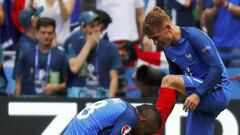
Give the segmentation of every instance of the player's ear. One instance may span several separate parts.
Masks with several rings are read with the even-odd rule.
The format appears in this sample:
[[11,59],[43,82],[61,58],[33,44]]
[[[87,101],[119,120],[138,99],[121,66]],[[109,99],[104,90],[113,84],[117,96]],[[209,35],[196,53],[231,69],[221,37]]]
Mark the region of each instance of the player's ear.
[[172,28],[169,22],[168,24],[167,22],[166,27],[168,31],[171,31]]

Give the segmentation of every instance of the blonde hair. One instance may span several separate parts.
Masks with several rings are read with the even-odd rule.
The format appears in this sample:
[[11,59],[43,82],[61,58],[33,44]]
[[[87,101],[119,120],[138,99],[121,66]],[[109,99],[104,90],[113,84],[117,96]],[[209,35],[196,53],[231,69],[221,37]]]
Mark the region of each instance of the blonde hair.
[[153,27],[158,27],[162,26],[163,22],[166,21],[171,21],[169,17],[165,12],[165,11],[158,7],[155,7],[151,10],[153,11],[151,11],[147,14],[143,24],[143,33],[149,37],[152,33],[151,31]]

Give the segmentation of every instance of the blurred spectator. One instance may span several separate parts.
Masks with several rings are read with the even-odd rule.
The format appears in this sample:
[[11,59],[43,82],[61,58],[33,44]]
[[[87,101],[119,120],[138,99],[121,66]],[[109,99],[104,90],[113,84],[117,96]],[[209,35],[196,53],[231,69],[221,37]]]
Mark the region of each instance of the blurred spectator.
[[[96,5],[97,9],[100,9],[108,13],[111,17],[113,21],[114,22],[110,24],[108,28],[108,32],[109,40],[114,42],[127,41],[135,41],[141,38],[142,36],[142,30],[141,30],[144,18],[144,1],[142,0],[125,0],[124,2],[121,0],[107,0],[109,1],[103,0],[96,0]],[[130,26],[132,27],[130,29],[129,25]]]
[[29,2],[25,2],[29,5],[27,6],[39,7],[43,6],[44,8],[44,10],[42,14],[41,13],[41,17],[49,17],[55,20],[56,22],[56,29],[57,37],[56,42],[62,44],[69,35],[70,31],[70,21],[72,12],[74,7],[75,1],[76,0],[29,0],[31,1],[27,0]]
[[[3,3],[5,1],[1,0],[0,1],[0,27],[4,22],[4,16]],[[1,26],[0,28],[0,38],[1,36]]]
[[13,71],[13,78],[15,79],[17,64],[19,58],[19,54],[25,49],[31,48],[35,48],[36,43],[37,45],[36,32],[36,24],[40,14],[43,10],[43,8],[34,9],[30,8],[25,8],[27,9],[22,10],[19,15],[19,20],[20,24],[24,30],[24,32],[21,36],[16,50],[15,60],[14,65],[15,65]]
[[[119,53],[121,57],[122,61],[124,65],[125,75],[125,77],[127,81],[127,88],[130,88],[131,90],[132,91],[127,91],[127,97],[136,95],[136,97],[140,97],[140,92],[138,89],[131,89],[133,88],[135,87],[135,83],[132,79],[133,72],[135,72],[136,61],[137,59],[136,54],[133,50],[138,47],[139,43],[135,42],[136,41],[140,41],[142,45],[143,44],[142,49],[147,49],[152,48],[148,46],[152,46],[151,41],[147,38],[143,38],[142,30],[142,26],[144,19],[145,14],[144,11],[144,0],[123,0],[125,1],[119,0],[97,0],[96,5],[97,9],[100,9],[108,13],[111,17],[113,21],[109,26],[107,30],[107,34],[109,38],[109,40],[116,43],[119,47]],[[144,45],[143,43],[143,39],[146,40]],[[125,61],[127,57],[128,61]],[[130,56],[129,55],[129,54],[134,54]],[[150,50],[145,50],[148,51]],[[130,57],[133,56],[135,57]]]
[[19,21],[19,15],[21,11],[25,8],[25,0],[12,0],[11,16],[12,22],[14,26],[18,31],[19,32],[23,33],[24,31],[24,30]]
[[4,18],[4,22],[1,26],[0,43],[1,41],[2,49],[7,50],[5,49],[10,50],[14,49],[15,51],[15,46],[19,39],[21,33],[16,29],[13,23],[12,17],[13,7],[13,0],[4,0],[3,5]]
[[181,26],[193,26],[197,25],[195,23],[194,15],[193,13],[196,6],[196,1],[194,0],[168,0],[168,3],[171,8],[172,8],[171,12],[172,20],[174,23],[175,24]]
[[156,6],[160,7],[160,8],[164,9],[165,1],[166,0],[156,0]]
[[239,67],[240,65],[240,52],[239,54],[240,48],[240,18],[240,0],[206,0],[205,2],[205,6],[206,8],[203,14],[205,19],[210,20],[210,19],[214,20],[214,27],[213,40],[215,43],[220,52],[220,54],[226,66],[235,67]]
[[2,95],[6,96],[4,95],[7,95],[6,91],[7,85],[7,79],[4,71],[3,64],[3,51],[1,46],[0,49],[0,97]]
[[86,11],[81,13],[79,20],[80,25],[81,29],[72,34],[66,41],[64,45],[67,53],[69,67],[71,72],[69,76],[68,85],[68,97],[92,97],[96,98],[111,97],[115,97],[118,85],[118,74],[117,69],[121,67],[121,64],[117,49],[115,45],[106,40],[102,40],[100,36],[101,32],[105,29],[109,22],[102,22],[102,17],[98,15],[92,11]]
[[55,37],[55,21],[52,19],[43,17],[38,20],[37,25],[37,38],[39,42],[36,46],[31,48],[25,49],[19,54],[19,58],[18,67],[16,70],[16,87],[15,96],[26,95],[44,95],[48,96],[53,95],[59,95],[63,93],[66,87],[66,82],[67,74],[66,76],[67,68],[67,64],[65,55],[63,51],[61,51],[57,48],[52,49],[51,46],[52,41]]
[[144,97],[157,97],[159,94],[159,90],[161,85],[162,79],[166,74],[160,71],[160,69],[154,68],[150,66],[146,65],[140,65],[142,66],[138,67],[136,72],[134,76],[134,79],[136,83],[137,87],[139,87],[141,90],[141,96]]
[[81,0],[75,0],[75,4],[71,15],[71,25],[70,30],[71,32],[74,28],[74,26],[75,28],[78,23],[78,18],[80,14],[81,10]]
[[82,0],[80,1],[81,3],[81,11],[87,11],[96,9],[95,4],[96,6],[96,1],[98,0]]
[[158,92],[160,88],[160,86],[145,84],[144,83],[137,81],[139,80],[135,80],[136,85],[141,91],[141,97],[157,97],[159,93]]
[[4,22],[4,15],[3,4],[4,0],[0,0],[0,24],[1,26]]

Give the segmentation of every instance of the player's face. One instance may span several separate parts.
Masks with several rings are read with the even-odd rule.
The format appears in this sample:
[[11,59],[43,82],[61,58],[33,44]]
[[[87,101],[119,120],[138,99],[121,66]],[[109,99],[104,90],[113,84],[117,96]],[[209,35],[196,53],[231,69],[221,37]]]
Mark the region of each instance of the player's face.
[[158,128],[155,127],[156,123],[154,123],[154,122],[156,118],[153,111],[149,111],[146,116],[140,117],[142,116],[139,116],[139,120],[137,126],[136,126],[134,131],[134,135],[153,135],[157,133],[158,129]]
[[138,125],[135,129],[135,133],[134,131],[133,135],[153,135],[157,133],[157,131],[153,131],[153,129],[151,129],[151,128],[148,124],[144,123],[142,123],[138,124]]
[[150,38],[151,39],[152,39],[155,45],[160,46],[163,48],[165,48],[169,47],[172,41],[172,36],[169,28],[165,26],[163,28],[163,26],[161,27],[153,27],[152,30],[152,34]]
[[41,26],[38,32],[37,33],[38,40],[40,44],[45,46],[50,45],[51,47],[51,44],[55,36],[55,32],[53,31],[55,31],[53,26]]
[[98,33],[102,31],[100,31],[101,29],[101,27],[99,22],[95,21],[93,23],[86,25],[85,29],[87,34],[90,35],[94,33]]

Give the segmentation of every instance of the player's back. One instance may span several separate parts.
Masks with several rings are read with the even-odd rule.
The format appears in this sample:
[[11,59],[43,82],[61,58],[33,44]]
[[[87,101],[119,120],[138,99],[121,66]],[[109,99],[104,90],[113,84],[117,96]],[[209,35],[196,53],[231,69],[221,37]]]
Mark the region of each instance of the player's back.
[[74,118],[69,125],[64,134],[65,135],[95,135],[108,130],[111,130],[119,116],[130,106],[125,102],[118,98],[115,98],[111,99],[107,99],[96,102],[86,107],[76,116]]

